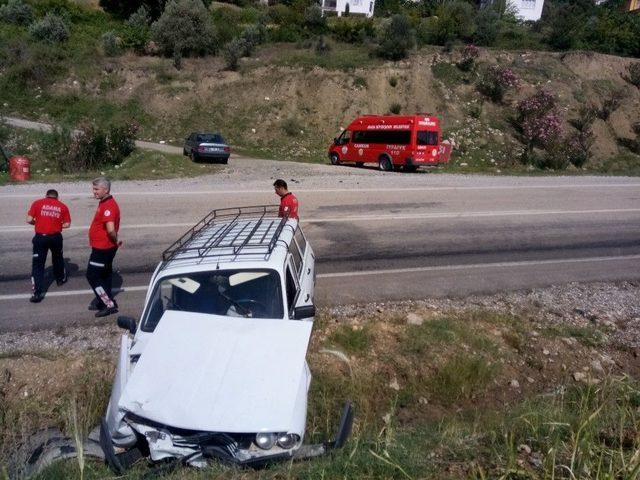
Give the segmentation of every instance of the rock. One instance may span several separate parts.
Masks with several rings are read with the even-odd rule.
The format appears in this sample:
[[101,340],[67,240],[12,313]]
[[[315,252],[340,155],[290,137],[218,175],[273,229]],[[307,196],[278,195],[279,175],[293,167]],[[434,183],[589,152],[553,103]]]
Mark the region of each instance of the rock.
[[585,382],[587,378],[587,376],[585,373],[581,372],[574,372],[573,377],[574,380],[576,381]]
[[600,361],[599,360],[595,360],[591,362],[591,365],[592,369],[598,372],[604,372],[604,369]]
[[542,351],[543,355],[547,356],[550,355],[550,351],[547,349],[543,349]]
[[564,337],[560,340],[564,343],[569,346],[573,346],[576,345],[577,341],[575,338],[571,337]]
[[395,378],[393,378],[391,382],[389,384],[389,388],[398,391],[400,390],[400,386],[397,379]]
[[159,141],[159,144],[163,144],[167,143],[163,140]]
[[460,163],[461,168],[462,167],[464,167],[468,166],[468,163],[462,162],[464,163]]
[[530,455],[532,451],[531,447],[525,444],[522,444],[517,447],[518,452],[522,452],[528,455]]
[[423,324],[424,320],[422,317],[414,313],[409,313],[406,318],[407,322],[407,324],[411,325],[415,325],[418,326]]
[[428,404],[428,402],[427,398],[423,397],[420,397],[418,401],[419,404],[426,405]]
[[536,381],[531,377],[527,377],[527,381],[530,383],[534,383]]
[[256,133],[256,129],[254,127],[253,129],[252,127],[251,132],[255,134]]
[[534,452],[529,456],[528,460],[530,464],[536,468],[541,468],[543,465],[543,461],[542,454],[538,452]]
[[155,55],[159,53],[160,49],[156,42],[152,41],[148,41],[150,42],[147,42],[144,48],[145,53],[148,55]]
[[514,379],[512,379],[509,384],[510,387],[512,388],[519,389],[520,387],[518,380]]

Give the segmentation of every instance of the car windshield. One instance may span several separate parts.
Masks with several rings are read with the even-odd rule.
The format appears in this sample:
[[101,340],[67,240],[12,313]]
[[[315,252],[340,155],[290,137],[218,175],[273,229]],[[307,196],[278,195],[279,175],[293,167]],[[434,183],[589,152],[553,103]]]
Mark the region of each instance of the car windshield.
[[272,270],[217,270],[166,277],[157,282],[143,321],[142,330],[148,332],[154,331],[165,310],[171,310],[220,315],[231,317],[266,318],[283,318],[283,303],[280,285],[280,278],[277,272]]
[[224,139],[223,138],[220,134],[201,134],[197,135],[197,142],[208,143],[225,143]]

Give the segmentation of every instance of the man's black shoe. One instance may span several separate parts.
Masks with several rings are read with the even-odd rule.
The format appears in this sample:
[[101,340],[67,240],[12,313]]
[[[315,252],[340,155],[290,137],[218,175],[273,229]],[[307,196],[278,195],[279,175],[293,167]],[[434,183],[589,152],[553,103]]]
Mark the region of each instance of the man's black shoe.
[[35,293],[31,296],[30,301],[30,302],[34,303],[38,303],[42,301],[44,299],[45,295],[42,293]]
[[56,280],[56,282],[57,286],[61,286],[67,282],[68,281],[68,277],[66,276],[61,280]]
[[98,311],[95,315],[96,318],[104,317],[118,312],[118,308],[114,306],[115,307],[108,307]]
[[105,307],[104,305],[100,306],[96,297],[90,303],[88,307],[88,310],[91,311],[96,311],[104,309]]

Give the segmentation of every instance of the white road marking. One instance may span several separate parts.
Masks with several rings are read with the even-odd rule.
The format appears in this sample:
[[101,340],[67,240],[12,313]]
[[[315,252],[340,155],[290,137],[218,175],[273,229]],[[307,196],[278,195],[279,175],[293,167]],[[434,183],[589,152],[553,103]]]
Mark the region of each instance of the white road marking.
[[[454,219],[459,218],[525,216],[556,215],[580,215],[640,213],[640,207],[630,209],[606,209],[584,210],[526,210],[506,211],[454,212],[402,214],[373,215],[316,218],[309,220],[302,220],[301,224],[331,223],[342,222],[365,222],[422,219]],[[193,222],[189,223],[170,223],[121,225],[119,229],[133,229],[137,230],[163,228],[185,228],[193,226]],[[0,227],[0,233],[10,233],[28,231],[32,231],[32,226],[21,226],[15,225]],[[89,225],[72,226],[64,231],[83,230],[88,230]]]
[[[502,262],[468,264],[448,265],[397,269],[385,269],[318,274],[317,279],[367,276],[378,275],[446,271],[462,270],[471,269],[523,267],[543,265],[557,265],[583,263],[598,262],[621,261],[640,260],[640,255],[625,255],[621,256],[608,256],[560,259]],[[60,297],[80,295],[92,295],[93,291],[89,289],[61,291],[47,293],[46,297]],[[130,292],[147,291],[148,285],[139,285],[114,289],[114,292]],[[31,294],[9,294],[0,296],[0,301],[28,299]]]
[[[330,189],[293,189],[295,194],[308,193],[350,193],[411,192],[482,190],[501,190],[572,189],[597,188],[640,188],[640,183],[609,183],[607,184],[568,184],[546,185],[507,185],[485,186],[429,186],[389,187],[383,186],[367,188],[354,188],[350,187]],[[196,196],[221,195],[273,194],[273,189],[263,190],[200,190],[178,191],[166,191],[160,185],[157,190],[147,191],[131,191],[113,192],[114,197],[129,196]],[[43,195],[40,191],[28,194],[22,194],[14,193],[0,194],[0,198],[39,198]],[[93,198],[87,191],[79,192],[68,192],[60,191],[61,197],[79,196],[89,199]]]

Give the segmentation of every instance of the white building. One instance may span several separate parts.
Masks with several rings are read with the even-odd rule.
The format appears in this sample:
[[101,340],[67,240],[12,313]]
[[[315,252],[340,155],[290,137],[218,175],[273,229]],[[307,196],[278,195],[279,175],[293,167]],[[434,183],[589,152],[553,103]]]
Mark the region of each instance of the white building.
[[341,16],[347,14],[365,15],[367,17],[372,17],[374,12],[375,0],[322,0],[322,8],[323,14],[337,14],[337,16]]
[[511,5],[515,8],[516,14],[520,19],[528,21],[536,21],[541,18],[544,2],[544,0],[508,0]]

